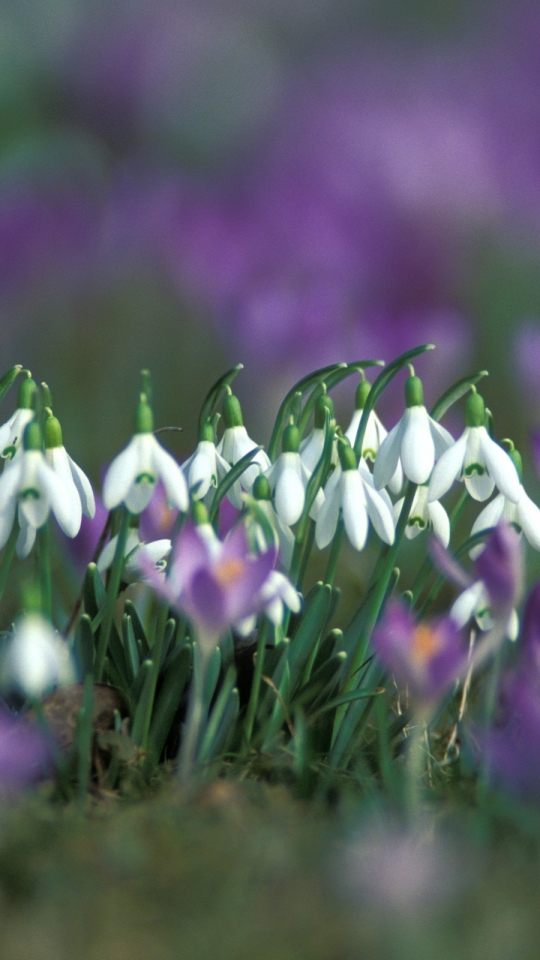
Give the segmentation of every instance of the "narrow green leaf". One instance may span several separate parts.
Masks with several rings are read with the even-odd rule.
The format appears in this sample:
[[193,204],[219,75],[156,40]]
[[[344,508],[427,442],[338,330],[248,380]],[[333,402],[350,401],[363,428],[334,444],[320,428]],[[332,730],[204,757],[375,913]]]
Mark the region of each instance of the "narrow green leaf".
[[373,696],[373,697],[383,692],[383,690],[375,689],[370,690],[355,690],[338,696],[330,700],[318,709],[311,717],[314,718],[330,710],[335,709],[340,706],[356,701],[366,699]]
[[218,695],[214,706],[209,717],[208,723],[201,742],[198,753],[198,762],[203,763],[214,758],[214,748],[217,735],[231,695],[236,682],[236,671],[234,667],[230,667],[228,670]]
[[483,370],[476,373],[463,377],[446,390],[433,406],[431,410],[430,415],[434,420],[439,421],[453,404],[454,404],[469,391],[471,386],[476,384],[483,378],[489,375],[488,370]]
[[126,652],[126,659],[132,683],[134,681],[139,671],[140,666],[139,653],[133,627],[132,618],[125,612],[122,619],[122,632],[124,645]]
[[88,675],[93,673],[94,658],[95,654],[94,641],[90,618],[86,613],[80,617],[77,629],[75,643],[78,657],[80,662],[82,677],[84,678]]
[[318,583],[314,589],[311,603],[306,603],[306,607],[299,624],[291,640],[289,652],[289,662],[293,691],[300,681],[309,659],[317,645],[325,624],[332,599],[332,588],[327,584]]
[[332,373],[324,380],[319,383],[313,390],[305,405],[297,425],[302,437],[305,432],[317,401],[324,394],[323,383],[329,393],[334,387],[345,379],[365,368],[376,366],[384,366],[384,361],[378,361],[368,360],[366,361],[359,361],[351,364],[347,364],[344,369],[339,369]]
[[0,402],[3,400],[12,385],[15,381],[17,377],[23,369],[22,365],[18,364],[10,368],[0,379]]
[[226,474],[221,481],[216,490],[209,514],[209,519],[212,524],[217,516],[219,506],[222,500],[232,486],[246,470],[255,456],[262,447],[256,446],[240,459]]
[[169,733],[191,673],[192,650],[190,644],[176,648],[172,655],[167,669],[163,676],[162,684],[156,699],[149,732],[148,747],[149,752],[157,761],[163,752]]
[[275,459],[278,448],[279,440],[289,417],[291,405],[294,397],[297,392],[303,394],[309,391],[311,387],[322,381],[333,372],[339,369],[345,369],[347,364],[341,363],[339,364],[334,364],[321,368],[302,378],[291,388],[283,400],[278,412],[268,448],[268,455],[272,461]]
[[132,623],[134,634],[137,642],[141,641],[142,649],[142,656],[141,661],[148,658],[150,652],[150,648],[146,636],[146,634],[138,613],[132,601],[126,598],[124,605],[124,612],[130,616]]
[[293,706],[299,705],[308,710],[311,705],[318,699],[326,688],[330,686],[335,686],[346,659],[346,655],[344,650],[328,658],[311,676],[308,682],[298,690],[292,699]]
[[238,374],[243,368],[243,364],[239,363],[232,367],[215,382],[208,392],[203,403],[199,417],[198,426],[200,432],[206,423],[212,416],[215,408],[219,402],[222,394],[225,390],[234,380]]
[[142,740],[149,701],[151,696],[153,696],[153,660],[145,660],[141,666],[139,676],[142,677],[142,682],[139,695],[137,699],[135,709],[131,731],[131,738],[135,744],[140,745]]

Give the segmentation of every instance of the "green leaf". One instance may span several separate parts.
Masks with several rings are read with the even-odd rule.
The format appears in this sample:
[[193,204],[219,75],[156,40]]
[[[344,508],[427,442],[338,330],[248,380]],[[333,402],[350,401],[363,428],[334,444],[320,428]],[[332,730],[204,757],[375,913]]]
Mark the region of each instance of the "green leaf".
[[83,588],[83,599],[85,611],[93,621],[105,604],[106,595],[105,588],[102,581],[101,576],[95,563],[90,563],[86,570]]
[[132,618],[125,612],[122,619],[122,631],[124,646],[126,653],[126,660],[132,683],[138,674],[140,666],[139,653],[134,632]]
[[355,690],[338,696],[330,700],[318,709],[312,716],[312,718],[319,716],[323,713],[349,703],[376,696],[384,691],[380,689],[371,689],[369,690]]
[[327,393],[345,379],[365,368],[384,365],[384,361],[378,361],[368,360],[366,361],[359,361],[351,364],[347,364],[345,369],[339,369],[318,384],[313,390],[305,405],[297,425],[302,437],[305,432],[310,418],[319,397],[324,395],[323,383]]
[[434,344],[426,344],[410,350],[401,355],[389,364],[379,375],[373,383],[367,398],[358,430],[354,448],[358,458],[361,455],[362,445],[369,416],[382,392],[383,392],[396,374],[408,363],[416,357],[429,350],[434,349]]
[[141,661],[148,658],[150,654],[150,648],[147,640],[145,631],[137,611],[131,600],[126,599],[124,605],[124,612],[130,616],[136,641],[141,643],[142,649],[142,654]]
[[157,761],[163,752],[170,730],[178,709],[185,689],[189,680],[191,671],[192,652],[190,644],[186,644],[182,647],[177,647],[170,658],[168,667],[163,676],[162,684],[156,699],[149,732],[148,747],[149,752]]
[[342,651],[328,658],[317,670],[313,672],[308,682],[303,686],[299,690],[292,699],[293,706],[299,705],[308,710],[311,705],[319,698],[327,687],[334,687],[337,682],[340,673],[347,658],[345,652]]
[[306,599],[304,611],[294,634],[291,639],[289,654],[289,663],[291,674],[291,686],[293,690],[299,683],[309,659],[317,645],[325,624],[332,601],[332,589],[329,585],[319,582],[312,590]]
[[12,367],[0,378],[0,401],[2,401],[8,392],[10,388],[22,370],[22,365],[19,364]]
[[199,417],[198,426],[200,432],[207,421],[212,417],[215,408],[219,403],[221,396],[243,368],[243,364],[240,363],[231,368],[217,380],[208,392],[203,403]]
[[463,377],[446,390],[436,402],[430,411],[430,415],[434,420],[439,421],[453,404],[454,404],[469,391],[471,386],[476,384],[483,378],[489,375],[487,370],[483,370],[476,373]]
[[268,449],[268,455],[272,461],[276,458],[279,440],[289,417],[292,402],[296,393],[300,392],[302,395],[310,390],[314,386],[338,369],[345,369],[347,364],[341,363],[339,364],[333,364],[317,370],[298,381],[289,391],[282,402],[277,415]]
[[262,447],[256,446],[242,457],[227,473],[223,478],[216,490],[209,515],[210,522],[213,523],[218,514],[218,509],[222,499],[233,485],[245,471],[255,456]]
[[84,614],[80,617],[77,629],[75,643],[78,656],[81,666],[81,671],[84,679],[88,674],[92,675],[95,655],[94,638],[91,624],[91,620],[88,614]]
[[139,694],[137,698],[131,731],[131,738],[135,744],[140,745],[142,740],[147,712],[150,699],[153,695],[154,691],[153,674],[153,660],[145,660],[141,666],[138,678],[142,677],[142,681]]
[[204,763],[214,758],[217,735],[236,683],[236,671],[234,667],[229,667],[212,711],[210,715],[206,729],[199,748],[198,759],[199,763]]

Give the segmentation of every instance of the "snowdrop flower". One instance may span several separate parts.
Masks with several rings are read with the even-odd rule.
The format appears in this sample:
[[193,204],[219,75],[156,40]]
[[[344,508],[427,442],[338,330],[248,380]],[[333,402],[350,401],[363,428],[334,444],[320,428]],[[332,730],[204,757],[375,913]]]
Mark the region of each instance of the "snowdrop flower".
[[93,519],[96,510],[95,499],[91,484],[86,475],[78,465],[71,458],[63,445],[62,430],[57,418],[51,415],[45,420],[44,428],[45,458],[55,473],[60,477],[71,492],[72,498],[75,504],[75,493],[78,498],[81,511],[86,517]]
[[[450,522],[444,507],[437,501],[428,503],[428,485],[421,485],[417,488],[405,529],[405,536],[409,539],[413,539],[429,527],[433,528],[434,533],[446,548],[450,539]],[[397,525],[404,501],[403,497],[393,506],[394,520]]]
[[[454,602],[448,614],[460,629],[474,619],[479,628],[483,632],[489,631],[493,626],[495,621],[491,609],[489,596],[483,581],[477,580],[462,592]],[[512,609],[506,625],[506,635],[509,640],[515,641],[519,633],[519,620],[516,610]]]
[[154,492],[158,478],[162,479],[165,489],[169,508],[176,508],[183,512],[187,511],[189,503],[188,489],[183,472],[172,456],[160,445],[153,432],[153,416],[151,408],[143,394],[137,408],[135,433],[127,447],[113,460],[105,478],[103,493],[103,503],[109,511],[123,502],[129,511],[134,514],[140,514],[148,505]]
[[[314,413],[314,426],[309,436],[301,442],[299,450],[301,459],[309,474],[313,473],[323,453],[325,438],[326,409],[328,410],[331,420],[334,419],[334,405],[330,397],[323,395],[317,401]],[[333,465],[337,464],[337,444],[334,440],[331,461]]]
[[74,682],[75,674],[69,649],[66,643],[40,614],[34,612],[22,616],[16,624],[12,639],[7,649],[3,663],[3,679],[6,684],[17,687],[23,695],[35,699],[41,697],[52,687],[57,684],[68,684]]
[[[301,596],[284,574],[274,570],[269,575],[267,580],[259,592],[258,602],[262,612],[277,626],[283,622],[286,607],[294,613],[298,613],[301,608]],[[241,636],[247,636],[255,629],[257,617],[254,615],[234,624],[234,630]]]
[[[225,397],[223,405],[223,415],[225,430],[216,450],[231,467],[257,446],[249,436],[243,424],[243,418],[240,404],[236,396],[230,394]],[[232,486],[228,492],[228,498],[237,510],[243,507],[241,488],[250,493],[253,484],[260,471],[264,472],[270,468],[271,463],[266,452],[261,449],[254,456],[250,464],[238,480]]]
[[[517,450],[511,449],[508,454],[509,457],[514,464],[520,481],[520,491],[517,503],[511,501],[501,493],[492,500],[481,512],[472,527],[471,535],[496,526],[501,519],[523,531],[527,540],[535,550],[540,550],[540,509],[527,495],[521,483],[522,472],[521,457]],[[473,559],[483,551],[484,547],[481,543],[470,551],[470,555]]]
[[33,401],[37,388],[35,381],[29,375],[20,383],[18,395],[17,407],[12,415],[0,428],[0,456],[6,459],[12,459],[16,452],[21,448],[25,429],[34,417]]
[[[305,505],[306,489],[310,475],[300,456],[299,449],[300,438],[298,429],[292,422],[284,429],[282,444],[282,452],[266,475],[274,494],[275,510],[281,521],[289,526],[293,525],[300,519]],[[324,499],[322,492],[319,488],[310,515],[315,519]]]
[[[256,501],[258,509],[263,512],[273,532],[273,545],[278,548],[280,560],[286,570],[290,568],[294,546],[295,538],[290,528],[279,517],[271,501],[271,490],[268,478],[261,474],[256,480],[253,486],[253,496]],[[268,546],[263,528],[253,516],[248,522],[249,528],[253,533],[256,546],[259,552],[263,552]]]
[[200,440],[194,453],[182,466],[192,497],[197,500],[205,498],[211,487],[215,488],[231,467],[218,452],[215,445],[214,429],[211,423],[207,421],[202,430]]
[[421,380],[412,373],[405,384],[406,411],[401,419],[382,442],[375,463],[373,476],[376,488],[380,489],[388,485],[394,476],[398,463],[401,463],[405,476],[415,484],[424,484],[429,478],[435,462],[454,442],[450,434],[430,417],[423,403],[423,389]]
[[341,510],[346,534],[353,547],[358,550],[362,550],[367,540],[369,519],[383,541],[390,544],[394,541],[394,526],[391,504],[388,497],[376,490],[369,469],[362,459],[357,467],[355,453],[348,444],[340,443],[339,448],[340,464],[331,476],[325,488],[325,499],[317,518],[315,537],[317,548],[322,549],[328,545],[334,537]]
[[[131,528],[128,533],[124,555],[124,563],[122,571],[122,582],[129,584],[141,581],[144,582],[147,578],[143,573],[140,564],[141,551],[146,559],[153,564],[157,573],[163,573],[166,565],[166,559],[171,551],[171,541],[167,539],[158,540],[147,544],[139,540],[137,529]],[[118,535],[110,540],[103,550],[97,562],[98,571],[102,574],[112,565],[118,540]]]
[[474,389],[467,399],[466,412],[466,428],[462,435],[442,456],[434,469],[429,488],[428,497],[429,501],[439,500],[450,488],[455,479],[463,479],[468,492],[473,499],[483,501],[490,497],[495,487],[511,502],[517,504],[521,494],[521,488],[515,465],[503,449],[491,439],[485,427],[485,410],[483,398]]
[[[375,411],[370,411],[362,444],[361,456],[365,460],[374,464],[381,445],[388,433]],[[366,401],[371,389],[371,384],[363,378],[356,388],[355,405],[355,410],[350,424],[344,434],[354,449],[357,435]],[[395,494],[399,493],[403,485],[403,471],[399,459],[398,464],[394,475],[388,483],[389,489]]]
[[24,449],[12,462],[8,463],[0,479],[0,549],[5,545],[11,531],[17,510],[20,529],[16,547],[18,557],[23,558],[28,555],[34,543],[37,529],[43,526],[52,510],[63,532],[70,537],[75,537],[79,530],[81,521],[81,503],[74,484],[69,488],[62,478],[49,466],[41,449],[42,439],[39,424],[35,420],[26,427],[23,441]]

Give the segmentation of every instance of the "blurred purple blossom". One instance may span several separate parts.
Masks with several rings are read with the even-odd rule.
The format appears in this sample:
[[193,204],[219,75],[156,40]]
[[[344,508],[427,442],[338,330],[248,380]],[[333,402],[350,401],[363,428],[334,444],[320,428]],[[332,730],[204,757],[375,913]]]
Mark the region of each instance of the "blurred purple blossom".
[[374,631],[372,641],[377,655],[388,670],[395,674],[397,682],[408,687],[411,698],[418,704],[427,705],[434,703],[451,687],[464,667],[467,659],[467,649],[463,635],[450,617],[441,617],[431,621],[417,622],[412,612],[401,602],[394,600],[388,604],[382,619]]
[[518,673],[507,677],[503,684],[499,713],[495,726],[489,731],[477,731],[473,733],[477,750],[486,756],[486,761],[493,779],[512,792],[536,801],[540,800],[540,693],[537,678],[531,678]]
[[5,789],[10,790],[28,785],[37,780],[45,774],[51,762],[50,748],[44,735],[35,727],[2,711],[0,715],[0,792]]
[[512,526],[502,521],[489,533],[485,547],[475,561],[476,576],[482,580],[490,598],[491,606],[495,612],[508,611],[515,606],[523,591],[523,564],[522,547],[517,533]]

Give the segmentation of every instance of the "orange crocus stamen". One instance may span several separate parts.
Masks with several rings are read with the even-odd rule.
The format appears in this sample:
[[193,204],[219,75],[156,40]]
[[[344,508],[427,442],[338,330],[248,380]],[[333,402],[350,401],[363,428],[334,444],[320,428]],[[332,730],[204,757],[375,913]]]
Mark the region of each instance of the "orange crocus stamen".
[[242,575],[245,566],[244,562],[238,559],[231,559],[218,565],[215,570],[215,575],[218,582],[224,588],[228,586],[236,580]]
[[440,639],[436,631],[427,624],[420,624],[414,631],[412,646],[412,655],[418,665],[423,664],[430,659],[433,655],[437,653],[441,645]]

